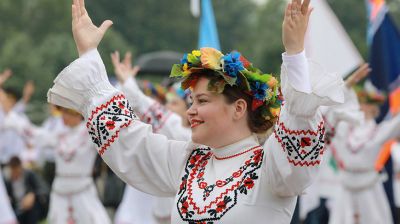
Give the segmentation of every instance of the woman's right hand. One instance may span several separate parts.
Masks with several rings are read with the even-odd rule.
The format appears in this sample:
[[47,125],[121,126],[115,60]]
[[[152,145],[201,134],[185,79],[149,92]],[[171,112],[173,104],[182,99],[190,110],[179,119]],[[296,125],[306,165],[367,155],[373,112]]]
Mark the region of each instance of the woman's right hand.
[[92,49],[96,49],[99,44],[108,28],[112,25],[112,21],[108,20],[104,21],[100,27],[95,26],[92,22],[85,8],[84,0],[73,0],[72,9],[72,30],[77,49],[80,56]]
[[0,87],[7,81],[10,76],[11,78],[12,72],[10,69],[7,69],[1,73],[0,74]]
[[370,73],[371,69],[368,63],[364,63],[346,79],[345,83],[348,88],[350,88],[357,84],[357,83],[363,79]]
[[120,59],[120,55],[118,51],[115,51],[115,52],[111,54],[112,64],[113,62],[114,70],[115,74],[119,82],[123,84],[129,77],[135,77],[139,71],[140,70],[139,66],[136,66],[132,67],[132,63],[131,62],[132,56],[131,52],[127,52],[124,57],[124,58],[121,62]]

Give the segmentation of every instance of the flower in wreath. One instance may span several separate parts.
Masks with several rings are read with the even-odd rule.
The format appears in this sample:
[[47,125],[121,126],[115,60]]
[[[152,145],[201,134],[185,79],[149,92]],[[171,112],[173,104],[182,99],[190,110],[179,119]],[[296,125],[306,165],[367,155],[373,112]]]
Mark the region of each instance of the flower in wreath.
[[190,53],[184,55],[180,64],[175,64],[172,68],[170,77],[182,79],[181,86],[184,90],[195,86],[200,76],[196,75],[211,69],[218,78],[210,81],[208,85],[208,90],[213,92],[220,93],[224,91],[225,86],[237,86],[244,92],[248,94],[252,97],[252,101],[251,110],[260,110],[262,116],[267,120],[273,120],[277,118],[282,101],[280,98],[280,85],[278,80],[271,74],[265,74],[260,70],[252,65],[249,61],[238,52],[234,51],[225,55],[218,50],[213,48],[206,47],[199,50],[195,50]]
[[264,104],[265,99],[267,95],[267,92],[268,86],[266,83],[262,83],[257,81],[250,83],[251,93],[252,96],[253,94],[252,109],[253,111],[257,109],[259,107]]
[[251,91],[254,98],[260,100],[260,101],[264,101],[266,97],[267,93],[268,85],[266,83],[262,83],[257,81],[256,82],[252,82],[250,86],[251,86]]
[[207,69],[216,70],[222,70],[224,63],[223,57],[224,55],[219,51],[213,48],[205,47],[207,48],[201,48],[200,53],[201,51],[201,62],[203,67]]
[[224,56],[223,55],[224,65],[224,72],[231,77],[236,78],[239,71],[244,70],[244,67],[242,61],[240,60],[240,56],[241,56],[239,52],[233,52]]

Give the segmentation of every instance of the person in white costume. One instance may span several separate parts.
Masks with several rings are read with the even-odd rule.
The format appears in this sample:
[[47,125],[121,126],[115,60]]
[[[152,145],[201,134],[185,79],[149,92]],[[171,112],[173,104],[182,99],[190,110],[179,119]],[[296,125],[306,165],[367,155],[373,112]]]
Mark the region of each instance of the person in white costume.
[[56,175],[52,186],[48,219],[49,223],[56,224],[82,224],[86,223],[107,224],[111,223],[105,209],[99,199],[92,176],[92,172],[96,154],[80,114],[69,109],[61,108],[62,116],[66,128],[62,131],[52,138],[55,145],[55,151]]
[[334,224],[342,224],[365,223],[388,224],[393,223],[391,212],[386,194],[385,194],[382,183],[382,178],[379,173],[375,168],[375,164],[382,145],[388,140],[400,136],[400,115],[393,115],[393,117],[377,124],[374,119],[379,113],[378,101],[379,102],[385,99],[380,95],[363,90],[363,94],[359,94],[360,108],[364,113],[364,117],[362,121],[359,125],[355,125],[348,122],[340,122],[335,131],[336,134],[330,146],[335,152],[337,161],[340,165],[340,175],[341,187],[332,209],[332,212],[329,223]]
[[[131,62],[131,54],[127,53],[122,61],[120,61],[119,52],[115,51],[111,56],[115,74],[123,91],[130,102],[135,102],[135,112],[139,113],[141,120],[152,125],[154,132],[165,135],[169,139],[186,141],[190,140],[190,129],[178,126],[183,124],[183,117],[179,117],[174,110],[169,111],[166,107],[150,97],[143,94],[136,82],[136,76],[139,70],[138,66],[132,67]],[[143,223],[169,223],[170,221],[173,199],[157,197],[139,191],[129,185],[126,186],[123,199],[115,215],[114,221],[116,224]]]
[[[28,151],[28,145],[26,133],[21,132],[10,126],[22,126],[29,122],[28,117],[24,113],[25,101],[19,101],[20,96],[19,91],[13,88],[0,88],[0,119],[4,119],[4,124],[0,130],[0,163],[2,166],[6,165],[11,157],[16,156],[20,157],[24,152]],[[9,125],[12,121],[16,124]],[[24,91],[24,99],[27,91]],[[9,72],[8,78],[11,74]]]
[[[10,202],[4,183],[2,171],[1,167],[0,169],[0,220],[0,224],[16,224],[16,218],[12,208]],[[4,72],[0,73],[0,88],[2,85],[8,78],[11,74],[9,70]],[[1,116],[0,119],[0,130],[2,126],[3,124],[3,120]]]
[[[304,50],[304,37],[311,12],[308,1],[293,0],[286,8],[283,26],[283,41],[286,51],[282,56],[281,88],[285,102],[280,112],[279,82],[271,75],[263,74],[237,52],[224,55],[213,48],[203,48],[185,56],[181,64],[173,66],[172,76],[183,76],[183,88],[191,86],[193,103],[187,112],[192,130],[192,142],[168,140],[165,136],[153,133],[151,125],[140,122],[123,94],[109,83],[104,65],[96,48],[112,22],[107,20],[98,28],[92,22],[86,11],[83,0],[74,0],[72,8],[74,37],[80,57],[60,73],[48,93],[48,102],[79,111],[85,118],[90,135],[104,161],[127,183],[144,192],[158,196],[175,196],[175,201],[171,219],[173,223],[290,223],[297,197],[313,180],[322,157],[324,144],[324,125],[318,106],[343,103],[343,80],[337,76],[325,74],[320,66],[307,62]],[[253,133],[264,132],[275,124],[275,132],[261,147]]]
[[306,194],[302,195],[300,199],[300,215],[303,220],[306,216],[305,223],[328,223],[329,219],[329,215],[333,202],[338,196],[339,190],[341,185],[339,177],[338,165],[335,160],[335,156],[331,149],[329,144],[334,137],[336,128],[340,121],[344,121],[357,126],[364,118],[363,113],[360,109],[357,97],[352,87],[367,76],[370,71],[369,65],[364,63],[346,79],[344,88],[345,102],[342,104],[329,107],[322,107],[321,110],[324,118],[326,131],[324,159],[320,165],[320,170],[314,183],[306,190]]

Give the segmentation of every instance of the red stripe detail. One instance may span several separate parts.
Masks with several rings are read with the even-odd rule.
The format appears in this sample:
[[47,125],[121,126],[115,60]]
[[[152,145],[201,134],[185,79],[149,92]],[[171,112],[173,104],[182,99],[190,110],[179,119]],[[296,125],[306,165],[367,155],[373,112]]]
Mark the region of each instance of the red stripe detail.
[[256,146],[254,147],[253,147],[240,153],[235,154],[230,156],[224,157],[218,157],[214,155],[215,159],[219,160],[223,160],[233,158],[241,155],[251,151],[258,148],[261,148],[261,146]]
[[[117,137],[118,139],[119,134],[119,130],[117,130],[113,136],[109,139],[107,141],[100,149],[99,152],[100,155],[103,155],[104,153],[111,144],[111,142],[112,144]],[[120,130],[121,129],[125,127],[128,127],[132,122],[134,120],[129,120],[128,123],[126,123],[120,126]]]

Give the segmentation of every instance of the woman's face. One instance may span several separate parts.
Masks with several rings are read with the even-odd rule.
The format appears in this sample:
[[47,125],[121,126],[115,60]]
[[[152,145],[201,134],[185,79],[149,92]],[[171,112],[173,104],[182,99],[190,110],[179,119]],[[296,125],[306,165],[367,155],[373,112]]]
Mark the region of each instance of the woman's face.
[[82,121],[83,120],[81,115],[79,113],[63,108],[60,109],[61,112],[63,121],[66,126],[70,127],[74,127],[80,124]]
[[189,118],[187,118],[187,114],[186,112],[188,108],[187,107],[186,102],[182,99],[178,97],[174,97],[173,99],[169,100],[166,104],[166,108],[181,116],[184,121],[184,125],[186,125],[187,122],[185,121]]
[[188,117],[192,131],[192,141],[198,143],[212,147],[220,147],[224,140],[225,139],[229,138],[229,131],[234,129],[233,115],[235,110],[234,106],[226,103],[225,98],[222,94],[218,94],[208,91],[207,88],[209,80],[205,78],[200,78],[198,81],[191,94],[192,102],[192,106],[187,111]]

